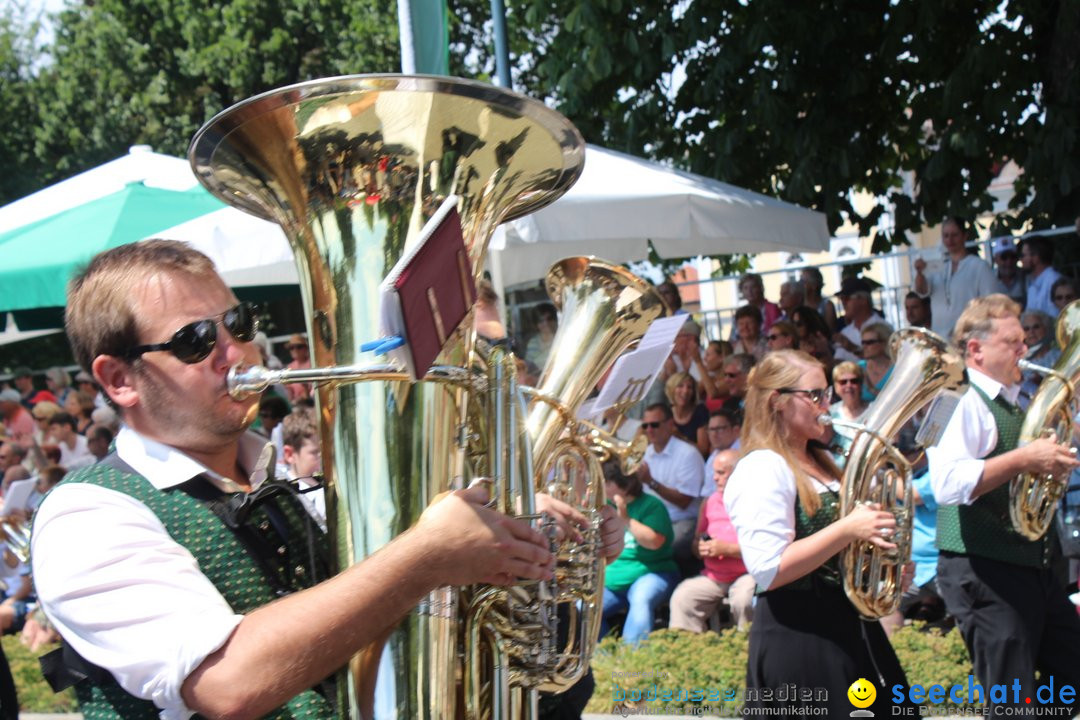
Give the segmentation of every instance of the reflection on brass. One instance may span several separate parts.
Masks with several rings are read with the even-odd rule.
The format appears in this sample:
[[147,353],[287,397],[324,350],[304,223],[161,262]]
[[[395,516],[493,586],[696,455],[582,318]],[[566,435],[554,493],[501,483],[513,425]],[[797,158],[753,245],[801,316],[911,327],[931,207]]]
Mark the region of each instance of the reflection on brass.
[[[1023,446],[1038,438],[1049,437],[1064,445],[1070,444],[1073,436],[1072,408],[1076,395],[1076,384],[1080,379],[1080,301],[1075,301],[1062,310],[1057,321],[1057,340],[1062,352],[1054,368],[1049,369],[1021,360],[1021,367],[1026,370],[1033,370],[1045,376],[1027,410],[1021,428],[1018,446]],[[1025,538],[1033,541],[1042,538],[1050,527],[1054,514],[1068,486],[1069,476],[1056,477],[1051,474],[1023,473],[1010,481],[1010,516],[1014,529]]]
[[905,457],[891,444],[891,440],[913,416],[943,392],[961,392],[967,384],[964,361],[956,350],[935,334],[918,328],[906,328],[895,332],[890,343],[895,363],[889,379],[859,424],[826,418],[837,426],[852,427],[858,431],[852,443],[844,473],[840,513],[845,516],[862,504],[879,503],[882,509],[893,513],[897,523],[895,532],[887,539],[897,547],[892,550],[883,550],[869,541],[857,540],[845,547],[841,554],[845,590],[854,607],[864,618],[877,619],[896,611],[902,594],[902,566],[910,560],[913,516],[911,466]]
[[[305,379],[317,383],[328,513],[338,566],[343,568],[367,558],[417,521],[424,508],[440,493],[484,473],[497,455],[506,483],[494,490],[504,511],[533,516],[533,480],[528,446],[519,428],[524,409],[513,378],[513,356],[494,357],[490,368],[475,347],[471,328],[455,332],[426,379],[410,387],[395,367],[366,364],[358,346],[378,336],[379,284],[448,194],[458,194],[463,235],[477,281],[482,273],[487,242],[498,224],[541,208],[565,192],[581,173],[585,144],[572,124],[540,103],[493,86],[448,78],[356,75],[304,83],[254,97],[221,113],[198,132],[188,153],[199,180],[222,201],[281,224],[294,250],[312,346],[313,369],[274,377],[259,369],[237,369],[247,384],[232,391],[250,392],[262,382]],[[463,679],[474,671],[462,666],[466,611],[475,618],[481,658],[527,662],[532,658],[518,649],[537,644],[553,630],[515,626],[523,617],[533,624],[549,622],[555,602],[530,583],[508,588],[440,588],[385,638],[356,654],[338,682],[342,714],[367,718],[457,718],[464,713]],[[478,717],[501,717],[535,708],[535,675],[525,666],[531,684],[511,686],[507,667],[476,668],[477,675],[503,675],[504,684],[478,689],[479,696],[500,699],[475,710]],[[488,409],[499,405],[499,420],[489,420]]]

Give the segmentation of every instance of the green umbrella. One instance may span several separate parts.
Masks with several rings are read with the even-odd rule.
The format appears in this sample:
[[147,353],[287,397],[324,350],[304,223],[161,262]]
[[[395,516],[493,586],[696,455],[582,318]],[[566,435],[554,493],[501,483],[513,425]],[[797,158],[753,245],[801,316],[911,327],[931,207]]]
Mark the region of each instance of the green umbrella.
[[149,236],[183,222],[226,207],[200,186],[182,192],[150,187],[136,181],[122,190],[0,235],[0,312],[65,306],[67,285],[76,270],[99,252]]

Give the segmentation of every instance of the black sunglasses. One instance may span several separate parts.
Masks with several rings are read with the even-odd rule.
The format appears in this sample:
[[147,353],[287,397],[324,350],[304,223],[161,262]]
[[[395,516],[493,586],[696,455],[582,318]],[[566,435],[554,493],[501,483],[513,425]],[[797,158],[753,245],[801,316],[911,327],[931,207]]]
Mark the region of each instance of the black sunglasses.
[[820,389],[809,389],[781,388],[776,391],[782,394],[803,394],[815,404],[819,406],[830,403],[832,396],[832,387],[827,387]]
[[662,421],[657,421],[653,422],[641,422],[640,425],[643,429],[656,429],[660,427],[663,423]]
[[134,360],[146,352],[169,351],[179,360],[188,364],[198,363],[210,355],[216,344],[217,334],[217,324],[219,320],[232,337],[239,342],[245,343],[252,341],[258,329],[255,304],[247,302],[243,302],[227,310],[218,317],[204,319],[187,324],[177,330],[168,342],[137,346],[126,352],[125,359]]

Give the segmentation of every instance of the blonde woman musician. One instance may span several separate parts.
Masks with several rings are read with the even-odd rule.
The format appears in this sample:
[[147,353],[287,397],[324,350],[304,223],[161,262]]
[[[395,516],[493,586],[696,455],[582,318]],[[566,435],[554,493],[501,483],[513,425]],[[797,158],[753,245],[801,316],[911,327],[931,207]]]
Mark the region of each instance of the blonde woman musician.
[[843,591],[837,554],[854,540],[867,540],[882,548],[896,547],[889,541],[897,524],[892,513],[863,505],[845,517],[839,517],[840,473],[821,441],[827,430],[818,420],[827,410],[832,393],[821,363],[801,351],[782,350],[768,354],[750,373],[741,442],[744,454],[726,487],[724,500],[736,529],[744,562],[760,589],[750,636],[747,688],[777,688],[793,681],[798,687],[827,689],[828,701],[762,701],[748,704],[771,708],[828,707],[827,716],[844,718],[853,710],[846,689],[861,677],[875,685],[878,697],[870,709],[880,717],[892,713],[892,685],[907,681],[879,622],[862,622]]

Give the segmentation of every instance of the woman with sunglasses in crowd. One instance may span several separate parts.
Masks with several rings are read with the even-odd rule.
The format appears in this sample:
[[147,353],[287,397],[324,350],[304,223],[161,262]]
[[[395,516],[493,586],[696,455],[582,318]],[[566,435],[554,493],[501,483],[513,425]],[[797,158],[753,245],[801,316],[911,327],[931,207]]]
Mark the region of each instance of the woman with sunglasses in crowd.
[[874,506],[861,505],[844,517],[839,516],[841,474],[823,442],[827,428],[819,420],[828,408],[832,393],[822,364],[804,352],[784,350],[768,354],[750,373],[741,445],[744,453],[726,487],[724,500],[737,531],[744,562],[757,583],[759,594],[749,640],[747,688],[779,688],[793,682],[799,688],[826,689],[827,700],[754,701],[747,705],[768,708],[767,713],[822,713],[832,717],[847,716],[852,710],[845,691],[858,677],[874,683],[878,697],[870,709],[880,717],[892,713],[892,685],[907,684],[902,669],[878,621],[864,623],[844,593],[837,554],[854,540],[866,540],[884,549],[894,549],[895,516]]
[[709,412],[704,404],[699,401],[697,383],[688,372],[678,372],[669,377],[665,384],[665,393],[669,401],[676,430],[681,438],[697,448],[704,458],[708,455],[710,448],[706,427],[709,419]]
[[[864,379],[862,368],[852,361],[843,361],[832,369],[833,393],[838,400],[829,407],[829,415],[834,418],[850,422],[859,422],[869,406],[862,396]],[[843,468],[846,453],[854,437],[854,431],[839,427],[833,427],[834,437],[833,443],[834,457],[839,467]]]
[[861,329],[861,344],[862,358],[857,365],[863,370],[864,378],[862,389],[862,400],[867,403],[873,402],[884,386],[891,374],[894,362],[889,344],[893,331],[892,327],[883,322],[875,322]]

